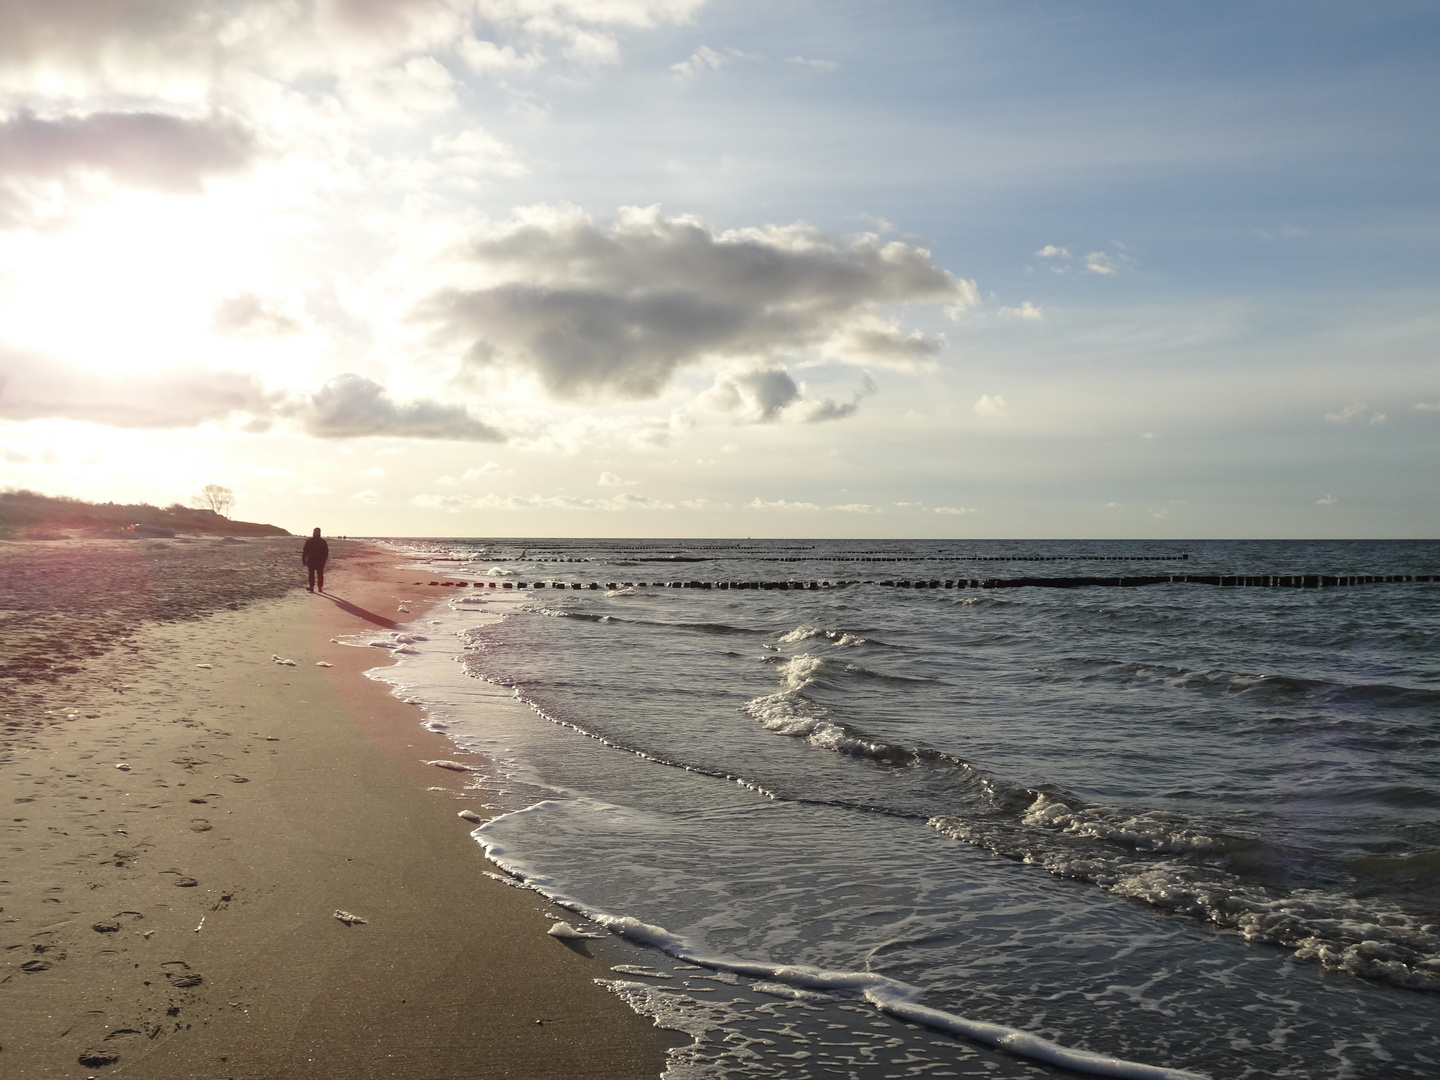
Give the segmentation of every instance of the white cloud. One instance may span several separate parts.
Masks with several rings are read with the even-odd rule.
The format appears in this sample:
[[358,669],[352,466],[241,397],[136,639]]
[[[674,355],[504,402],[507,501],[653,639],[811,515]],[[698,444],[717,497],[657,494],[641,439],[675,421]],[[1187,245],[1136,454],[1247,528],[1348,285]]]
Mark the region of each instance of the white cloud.
[[459,351],[468,365],[529,372],[555,397],[576,400],[598,397],[647,398],[660,394],[678,369],[721,361],[741,361],[756,369],[774,369],[780,355],[811,347],[840,360],[913,368],[931,363],[943,342],[900,329],[881,314],[883,304],[965,302],[972,287],[934,264],[927,250],[865,234],[842,244],[805,225],[755,227],[716,233],[693,217],[664,217],[657,207],[622,209],[608,230],[574,207],[537,207],[521,212],[507,224],[485,229],[468,246],[477,267],[500,281],[483,288],[450,288],[431,294],[416,314],[434,328],[437,341]]
[[378,504],[381,498],[380,493],[372,489],[365,489],[354,493],[349,497],[353,500],[368,506],[373,506]]
[[984,417],[999,417],[1007,415],[1007,411],[1003,395],[983,395],[974,403],[973,410],[975,414]]
[[974,508],[954,507],[936,507],[933,512],[937,514],[952,515],[959,515],[978,512]]
[[474,127],[450,137],[437,137],[432,144],[433,150],[442,157],[444,169],[482,175],[523,176],[529,171],[511,147],[479,127]]
[[1324,413],[1324,419],[1333,423],[1346,424],[1356,421],[1364,420],[1367,424],[1381,424],[1387,422],[1388,418],[1385,413],[1377,412],[1370,413],[1368,417],[1369,407],[1365,402],[1356,400],[1335,412]]
[[321,75],[355,76],[425,53],[453,49],[474,70],[497,73],[524,70],[538,63],[534,50],[522,57],[511,47],[475,40],[473,33],[477,13],[496,35],[524,42],[555,42],[568,59],[587,64],[615,62],[619,57],[618,34],[688,21],[704,0],[494,0],[478,6],[474,0],[325,0],[305,3],[268,0],[49,0],[0,5],[0,90],[167,95],[195,100],[243,70],[288,79]]
[[1316,501],[1316,505],[1327,506],[1338,504],[1339,499],[1328,493],[1323,497],[1317,500]]
[[598,486],[607,487],[618,487],[633,486],[637,485],[640,481],[629,480],[625,480],[613,472],[607,470],[602,472],[597,482]]
[[883,512],[881,510],[868,504],[850,503],[851,504],[834,505],[827,508],[831,511],[864,514],[878,514]]
[[1143,432],[1139,437],[1145,440],[1155,440],[1159,438],[1158,434],[1154,432]]
[[1044,316],[1040,308],[1029,301],[1023,301],[1019,307],[1000,307],[997,313],[1003,318],[1017,318],[1025,320],[1038,321],[1043,320]]
[[814,71],[828,73],[836,70],[841,66],[838,62],[822,59],[812,59],[796,55],[786,58],[787,63],[807,68]]
[[781,499],[769,501],[756,498],[746,505],[750,509],[792,511],[818,511],[822,508],[817,504],[809,502],[793,502]]
[[466,37],[457,44],[456,50],[467,66],[475,73],[485,75],[534,71],[545,63],[545,57],[537,51],[531,51],[523,55],[519,54],[512,44],[501,46],[488,40]]
[[379,478],[385,476],[385,470],[377,465],[372,467],[362,470],[359,475],[370,478]]
[[411,58],[396,66],[367,71],[342,80],[339,89],[345,102],[369,120],[383,123],[402,124],[451,111],[458,105],[457,91],[459,84],[445,67],[429,55]]
[[661,500],[626,492],[609,499],[581,498],[570,496],[525,496],[488,494],[483,496],[443,495],[424,493],[414,496],[410,501],[413,505],[426,509],[457,513],[468,510],[495,510],[508,511],[546,509],[557,509],[578,511],[595,510],[610,512],[642,511],[674,509],[674,505]]
[[486,461],[483,465],[468,469],[462,474],[464,479],[471,482],[484,476],[497,474],[503,471],[499,465],[492,461]]
[[1440,412],[1440,402],[1428,403],[1422,402],[1415,405],[1414,409],[1418,411],[1435,412]]
[[691,79],[701,72],[717,70],[727,62],[729,57],[702,44],[685,60],[672,65],[670,70],[683,80]]
[[1035,252],[1036,256],[1042,258],[1053,258],[1058,257],[1069,258],[1070,254],[1066,248],[1048,244]]
[[1085,268],[1087,272],[1103,275],[1115,275],[1124,256],[1111,256],[1102,251],[1089,253],[1085,257]]

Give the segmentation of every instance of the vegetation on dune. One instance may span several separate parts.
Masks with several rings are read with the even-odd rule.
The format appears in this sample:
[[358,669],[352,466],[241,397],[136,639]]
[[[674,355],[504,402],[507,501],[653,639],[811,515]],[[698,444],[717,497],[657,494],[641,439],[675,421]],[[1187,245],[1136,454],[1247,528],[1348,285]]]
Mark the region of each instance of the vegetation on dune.
[[211,509],[195,509],[177,503],[165,508],[144,504],[92,503],[66,496],[49,496],[25,489],[0,491],[0,539],[60,539],[77,530],[86,535],[115,538],[155,535],[154,530],[169,530],[179,534],[194,534],[242,536],[289,536],[288,530],[273,525],[230,520]]

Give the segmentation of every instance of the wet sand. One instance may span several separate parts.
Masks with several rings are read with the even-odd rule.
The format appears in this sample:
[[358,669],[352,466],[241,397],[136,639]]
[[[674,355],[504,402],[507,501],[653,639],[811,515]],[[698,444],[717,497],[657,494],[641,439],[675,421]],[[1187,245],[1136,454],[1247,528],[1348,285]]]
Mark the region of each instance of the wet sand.
[[[656,1077],[667,1047],[685,1039],[654,1028],[593,981],[609,971],[599,945],[569,946],[544,932],[561,913],[534,894],[496,882],[458,810],[484,811],[459,774],[424,763],[458,756],[451,743],[420,728],[416,711],[361,674],[387,658],[330,639],[422,614],[430,588],[414,588],[391,553],[337,543],[324,597],[291,588],[301,577],[297,538],[222,546],[210,540],[146,550],[69,552],[43,543],[2,545],[0,569],[27,564],[29,587],[8,575],[0,634],[6,673],[0,684],[0,803],[8,812],[0,880],[0,1071],[5,1077],[281,1078]],[[66,599],[52,604],[46,569],[64,568]],[[44,651],[44,642],[69,644],[59,663]]]

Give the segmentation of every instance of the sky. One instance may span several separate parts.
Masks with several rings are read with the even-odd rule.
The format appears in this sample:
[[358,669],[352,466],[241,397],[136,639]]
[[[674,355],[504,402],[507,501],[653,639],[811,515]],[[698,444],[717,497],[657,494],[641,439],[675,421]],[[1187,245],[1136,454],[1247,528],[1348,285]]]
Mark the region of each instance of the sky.
[[1440,536],[1440,3],[919,0],[0,0],[0,485],[104,501],[190,504],[210,482],[236,492],[234,517],[331,534],[405,536],[1411,538]]

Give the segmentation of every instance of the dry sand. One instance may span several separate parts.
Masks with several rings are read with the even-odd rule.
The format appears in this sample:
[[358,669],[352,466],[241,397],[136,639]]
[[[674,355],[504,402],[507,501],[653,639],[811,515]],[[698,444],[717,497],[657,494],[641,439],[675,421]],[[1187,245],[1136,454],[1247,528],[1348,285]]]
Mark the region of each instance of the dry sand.
[[[326,580],[333,597],[283,590],[301,577],[297,539],[221,547],[216,540],[118,552],[15,543],[0,550],[0,572],[17,565],[66,567],[65,603],[46,606],[46,594],[8,578],[0,628],[7,678],[0,682],[0,805],[8,811],[0,883],[0,1074],[8,1078],[263,1078],[656,1077],[668,1046],[685,1040],[652,1027],[592,980],[608,973],[600,945],[562,942],[544,932],[561,913],[535,894],[496,882],[458,810],[486,811],[464,789],[465,776],[423,764],[458,755],[451,743],[419,727],[417,711],[360,674],[385,655],[332,643],[332,637],[386,624],[406,599],[413,618],[439,590],[413,587],[392,554],[339,543]],[[74,647],[50,667],[26,626]],[[366,920],[349,926],[337,910]]]

